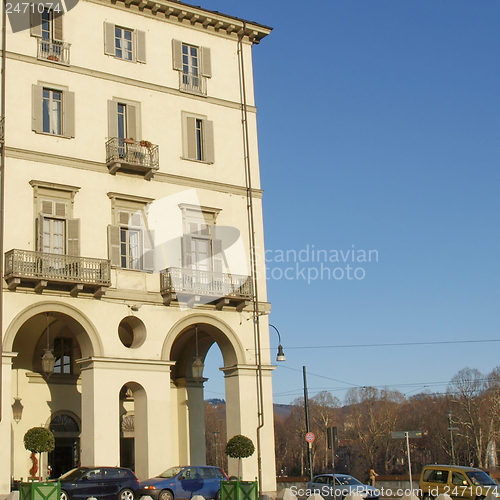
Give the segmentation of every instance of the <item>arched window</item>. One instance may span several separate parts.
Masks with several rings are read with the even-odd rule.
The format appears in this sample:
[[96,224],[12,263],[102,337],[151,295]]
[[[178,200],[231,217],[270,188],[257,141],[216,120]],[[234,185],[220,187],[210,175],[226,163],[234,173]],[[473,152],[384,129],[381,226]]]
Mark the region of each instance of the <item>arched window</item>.
[[50,425],[50,429],[55,435],[68,434],[73,434],[78,435],[80,430],[77,422],[70,415],[66,414],[57,414],[51,421]]

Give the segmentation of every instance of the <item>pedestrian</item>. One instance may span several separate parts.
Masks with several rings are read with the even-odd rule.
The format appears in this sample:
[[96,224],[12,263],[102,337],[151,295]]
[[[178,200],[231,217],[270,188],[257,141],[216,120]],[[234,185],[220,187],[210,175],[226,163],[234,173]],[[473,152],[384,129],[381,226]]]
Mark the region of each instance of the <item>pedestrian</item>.
[[372,465],[369,471],[369,479],[370,485],[374,487],[375,486],[376,478],[378,475],[375,471]]

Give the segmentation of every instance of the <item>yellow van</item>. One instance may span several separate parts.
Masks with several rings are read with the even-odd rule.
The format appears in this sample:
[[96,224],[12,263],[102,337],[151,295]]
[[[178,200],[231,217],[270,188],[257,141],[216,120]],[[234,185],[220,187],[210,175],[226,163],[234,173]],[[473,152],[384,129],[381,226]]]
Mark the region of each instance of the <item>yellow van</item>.
[[440,494],[446,494],[457,500],[481,500],[490,495],[494,498],[500,498],[500,486],[485,472],[478,468],[449,465],[428,465],[423,468],[420,479],[420,485],[421,495],[423,500],[433,500]]

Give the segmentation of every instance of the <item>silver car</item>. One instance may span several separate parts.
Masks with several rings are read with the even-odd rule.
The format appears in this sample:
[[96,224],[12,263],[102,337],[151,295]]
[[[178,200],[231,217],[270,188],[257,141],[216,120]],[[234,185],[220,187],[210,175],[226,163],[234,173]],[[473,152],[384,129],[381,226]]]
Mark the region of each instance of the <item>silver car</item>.
[[[344,474],[322,474],[314,477],[312,481],[309,481],[307,487],[308,493],[313,494],[317,493],[324,498],[329,498],[337,500],[343,500],[345,496],[351,493],[356,493],[360,495],[365,499],[372,500],[378,500],[380,495],[379,490],[372,486],[364,484],[352,476]],[[333,479],[335,476],[335,486],[333,486]]]

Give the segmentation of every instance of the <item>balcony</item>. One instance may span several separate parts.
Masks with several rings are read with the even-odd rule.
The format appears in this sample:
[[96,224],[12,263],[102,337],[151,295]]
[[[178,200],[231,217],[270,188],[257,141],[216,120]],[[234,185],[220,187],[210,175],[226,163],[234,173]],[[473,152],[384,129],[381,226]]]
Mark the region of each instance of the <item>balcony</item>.
[[169,268],[160,272],[160,286],[164,304],[168,306],[174,301],[187,303],[190,308],[197,303],[201,303],[214,305],[216,309],[221,310],[225,306],[236,307],[236,310],[241,311],[248,305],[252,298],[252,284],[249,276],[229,274],[183,268]]
[[39,38],[38,41],[38,56],[37,56],[39,60],[45,60],[64,65],[70,65],[70,44],[66,42],[53,41],[45,40]]
[[207,93],[206,78],[200,75],[195,75],[191,73],[185,73],[179,70],[179,89],[184,92],[205,96]]
[[92,293],[95,298],[100,298],[111,284],[110,277],[110,261],[106,259],[99,259],[13,249],[5,254],[5,278],[9,289],[15,291],[18,286],[33,288],[38,293],[42,293],[46,289],[69,291],[71,295],[76,297],[80,293]]
[[150,180],[159,167],[159,146],[152,144],[148,141],[135,141],[131,139],[115,138],[109,139],[106,143],[106,162],[111,174],[115,174],[118,170],[138,173],[143,174],[146,180]]

